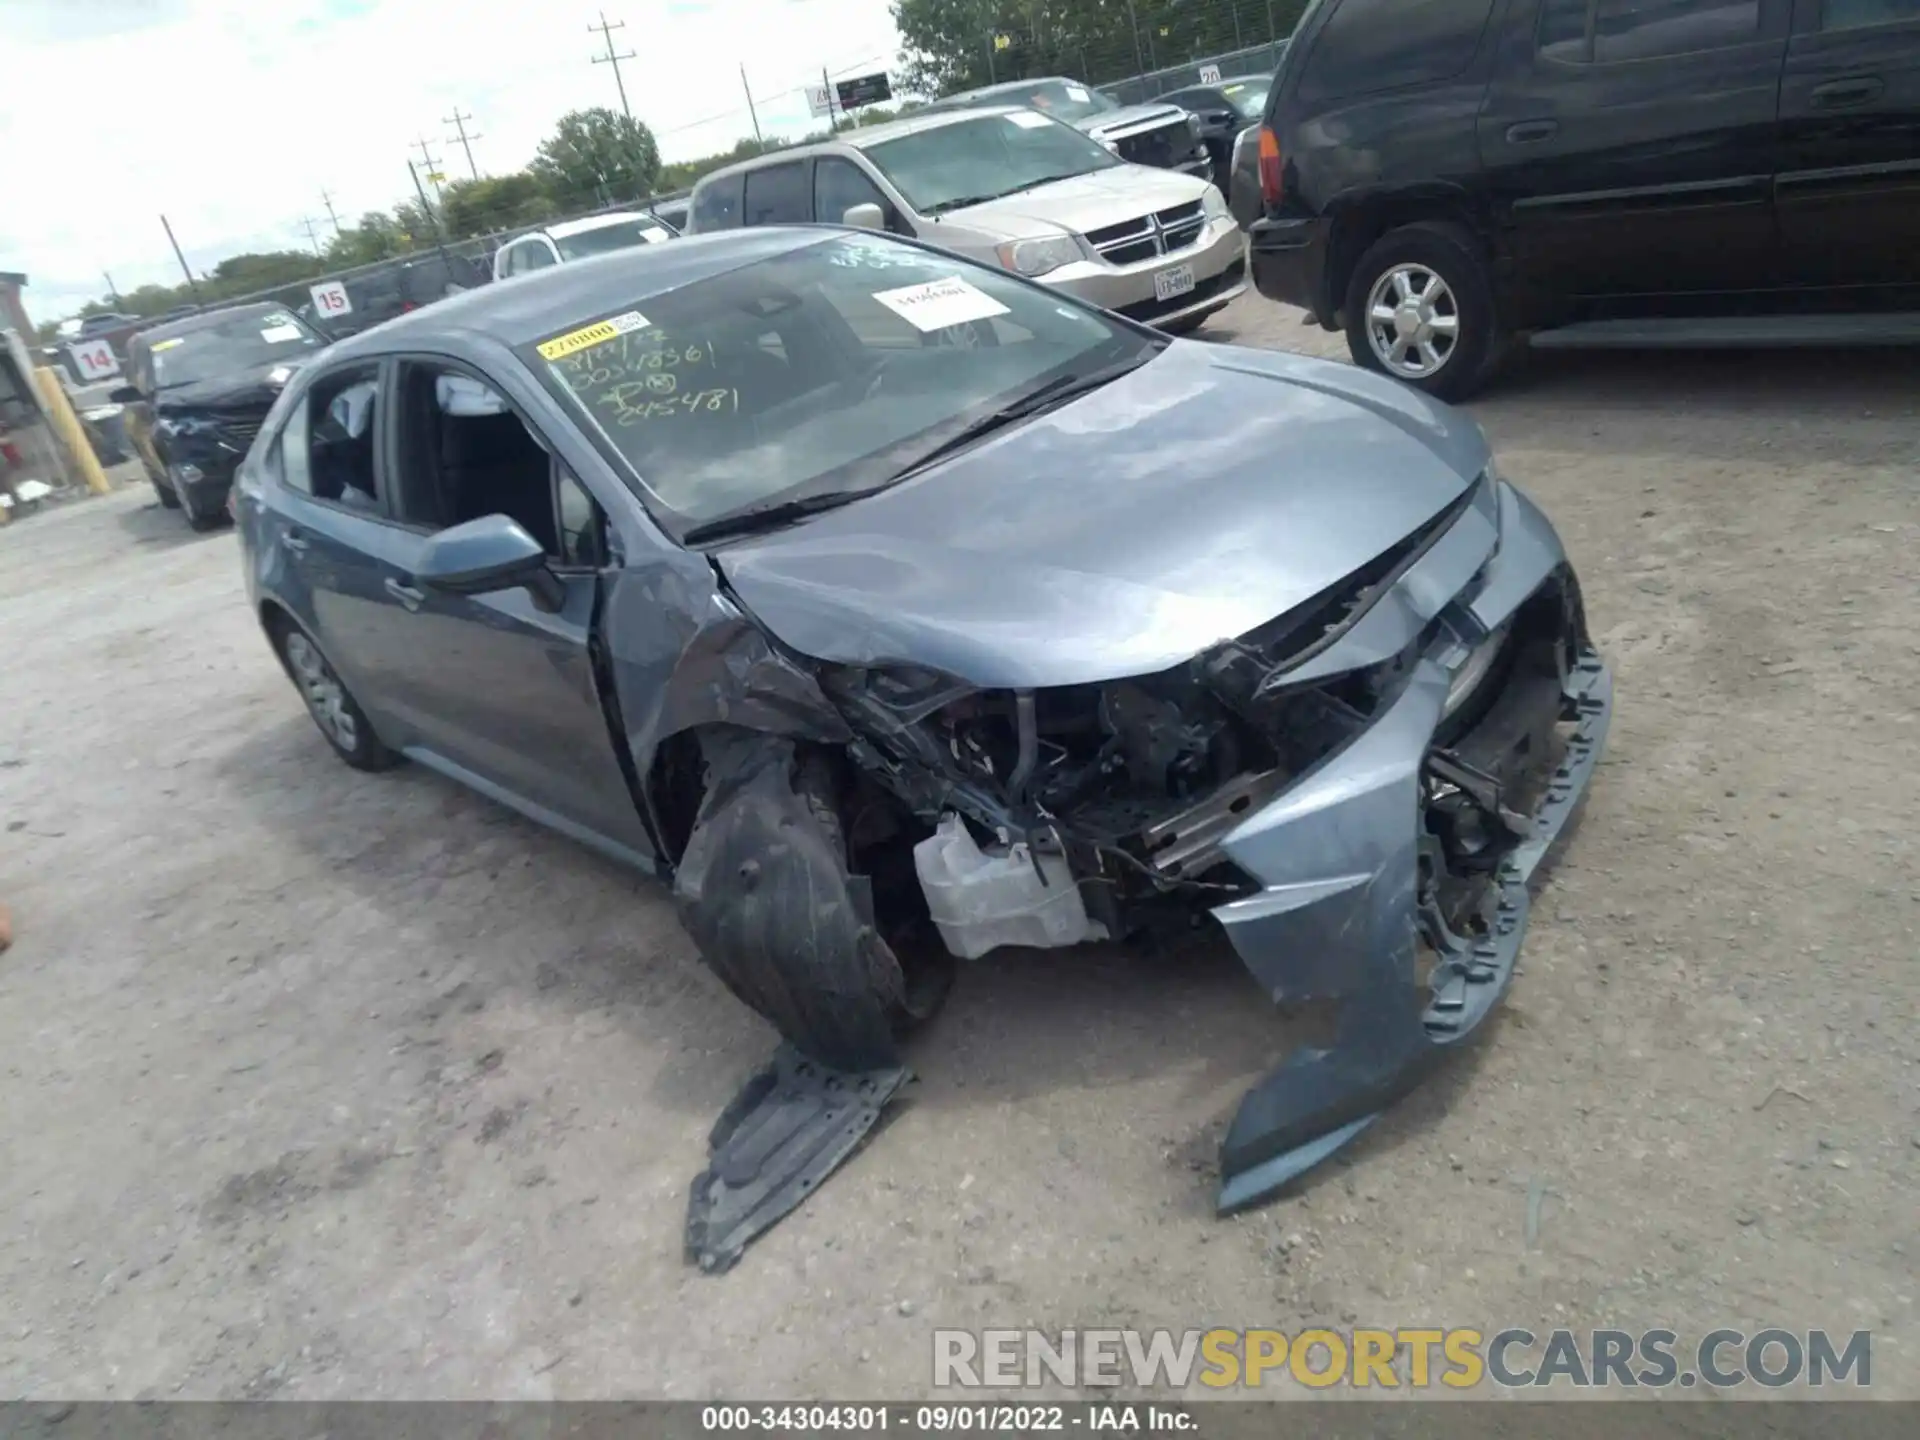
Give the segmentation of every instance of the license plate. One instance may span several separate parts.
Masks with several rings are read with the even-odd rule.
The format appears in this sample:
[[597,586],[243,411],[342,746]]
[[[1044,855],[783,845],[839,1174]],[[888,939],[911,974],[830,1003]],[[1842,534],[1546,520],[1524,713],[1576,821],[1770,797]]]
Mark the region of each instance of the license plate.
[[1165,301],[1190,292],[1195,288],[1195,277],[1190,265],[1179,265],[1156,273],[1154,277],[1155,298],[1159,301]]

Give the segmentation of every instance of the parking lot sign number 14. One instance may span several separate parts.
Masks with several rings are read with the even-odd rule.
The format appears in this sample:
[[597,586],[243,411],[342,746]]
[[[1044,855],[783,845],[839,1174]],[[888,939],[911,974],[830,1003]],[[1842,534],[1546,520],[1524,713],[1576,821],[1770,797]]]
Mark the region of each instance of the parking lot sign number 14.
[[336,280],[319,283],[309,288],[315,312],[322,317],[334,317],[350,313],[352,307],[343,283]]
[[118,375],[120,371],[117,359],[109,342],[103,337],[74,342],[68,346],[68,352],[82,382],[91,383]]

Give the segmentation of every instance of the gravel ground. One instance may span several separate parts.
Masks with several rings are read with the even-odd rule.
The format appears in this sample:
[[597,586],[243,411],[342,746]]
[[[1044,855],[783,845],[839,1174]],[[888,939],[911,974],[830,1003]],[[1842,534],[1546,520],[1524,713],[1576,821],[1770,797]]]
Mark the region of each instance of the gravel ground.
[[[1561,526],[1618,683],[1618,718],[1582,824],[1539,904],[1513,997],[1489,1036],[1295,1196],[1229,1222],[1211,1216],[1214,1145],[1241,1092],[1295,1039],[1223,948],[1166,961],[1113,950],[995,957],[971,966],[912,1056],[922,1083],[873,1144],[724,1278],[701,1277],[680,1256],[685,1193],[713,1119],[772,1038],[702,967],[655,887],[416,768],[363,777],[329,756],[244,609],[232,535],[194,536],[141,485],[0,529],[0,896],[15,908],[18,941],[0,960],[0,1395],[46,1397],[910,1396],[928,1388],[933,1326],[1417,1324],[1873,1328],[1876,1390],[1920,1396],[1920,994],[1913,814],[1920,808],[1920,432],[1914,355],[1543,357],[1474,406],[1503,460]],[[1215,337],[1339,354],[1335,339],[1250,296],[1212,326]]]

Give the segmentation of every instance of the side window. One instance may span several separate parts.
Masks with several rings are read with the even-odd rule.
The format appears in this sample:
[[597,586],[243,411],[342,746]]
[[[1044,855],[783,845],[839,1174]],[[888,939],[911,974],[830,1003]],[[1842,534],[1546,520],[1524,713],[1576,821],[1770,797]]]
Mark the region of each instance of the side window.
[[1821,0],[1820,28],[1824,33],[1920,20],[1920,0]]
[[378,444],[378,365],[365,365],[336,372],[318,380],[293,407],[278,442],[280,479],[289,487],[347,508],[376,512],[381,509],[376,460]]
[[742,176],[737,173],[701,184],[693,196],[690,212],[690,226],[696,232],[718,231],[738,227],[741,223]]
[[552,251],[544,240],[536,238],[523,243],[520,260],[521,274],[552,266],[556,261]]
[[804,162],[793,162],[750,171],[745,176],[744,224],[748,225],[789,224],[807,223],[811,219],[806,184],[806,171]]
[[[407,523],[436,531],[496,513],[514,519],[560,563],[590,563],[571,559],[563,537],[556,476],[561,467],[498,391],[464,370],[427,362],[402,364],[398,394],[400,483],[393,503],[397,516]],[[602,532],[582,525],[593,536]]]
[[1337,99],[1452,79],[1471,65],[1494,0],[1458,0],[1445,4],[1429,0],[1338,0],[1338,7],[1323,26],[1306,57],[1300,92],[1303,99]]
[[521,248],[516,244],[509,243],[503,250],[500,272],[503,277],[509,277],[520,273],[520,262]]
[[1541,56],[1570,63],[1610,63],[1648,59],[1728,48],[1753,40],[1760,34],[1761,0],[1543,0],[1536,43]]
[[608,562],[607,523],[604,514],[582,484],[564,464],[556,461],[554,467],[559,536],[558,561],[564,567],[599,569]]
[[843,158],[828,156],[816,159],[814,173],[814,203],[816,218],[823,223],[841,224],[846,211],[857,204],[877,204],[884,214],[891,209],[878,187],[858,166]]

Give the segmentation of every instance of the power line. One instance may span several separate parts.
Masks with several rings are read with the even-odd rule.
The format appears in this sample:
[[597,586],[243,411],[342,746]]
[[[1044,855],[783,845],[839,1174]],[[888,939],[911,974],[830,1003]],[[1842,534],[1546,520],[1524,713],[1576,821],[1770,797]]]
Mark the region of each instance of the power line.
[[630,121],[632,117],[619,67],[621,60],[636,58],[633,52],[615,53],[611,32],[624,27],[625,22],[607,22],[604,11],[600,11],[600,25],[587,27],[590,33],[597,30],[601,33],[607,48],[606,56],[592,56],[592,63],[611,63],[615,77],[623,112]]
[[472,178],[477,181],[480,177],[471,150],[471,140],[483,138],[479,133],[469,135],[464,126],[465,122],[474,119],[471,113],[463,114],[457,106],[452,116],[443,118],[443,122],[455,126],[458,141],[461,145],[468,161]]

